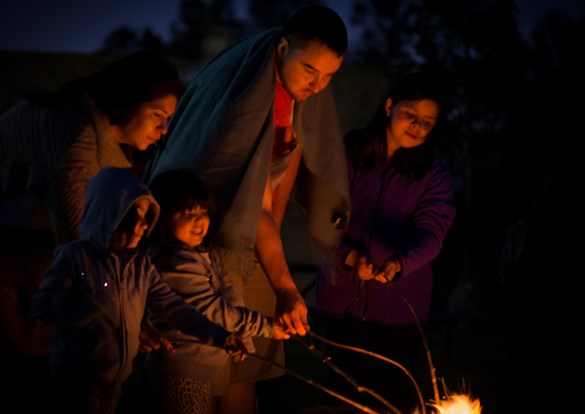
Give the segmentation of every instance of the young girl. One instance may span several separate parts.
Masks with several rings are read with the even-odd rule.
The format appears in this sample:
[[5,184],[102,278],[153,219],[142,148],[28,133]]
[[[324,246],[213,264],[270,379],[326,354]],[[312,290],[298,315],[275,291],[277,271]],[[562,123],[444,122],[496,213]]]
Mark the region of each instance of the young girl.
[[[172,170],[159,174],[150,184],[151,192],[161,206],[161,217],[150,238],[149,253],[163,278],[174,290],[211,320],[231,331],[238,331],[248,340],[249,348],[253,347],[250,335],[276,339],[286,339],[290,336],[272,318],[245,307],[242,298],[225,278],[225,272],[218,257],[218,252],[206,239],[209,229],[212,204],[208,190],[202,181],[192,173],[181,170]],[[162,403],[161,412],[170,413],[215,413],[218,398],[211,397],[224,395],[229,384],[230,372],[230,358],[226,353],[201,342],[186,332],[181,332],[156,316],[152,320],[156,328],[169,339],[177,352],[171,355],[163,350],[147,354],[146,365]]]
[[194,307],[175,294],[163,280],[147,256],[136,249],[142,237],[148,234],[159,216],[159,207],[146,186],[134,172],[124,168],[106,167],[89,181],[80,227],[81,239],[58,247],[51,265],[45,274],[32,303],[33,316],[56,328],[49,355],[51,372],[62,395],[61,401],[65,412],[88,413],[114,413],[123,381],[131,374],[133,358],[138,354],[141,323],[147,306],[171,324],[196,337],[203,343],[228,349],[229,353],[243,356],[247,350],[238,336],[211,322]]
[[[345,137],[351,197],[351,217],[348,230],[333,253],[333,261],[324,265],[317,279],[316,302],[329,339],[375,352],[395,360],[414,373],[423,354],[418,322],[425,323],[429,316],[433,280],[432,263],[439,253],[455,215],[454,196],[450,174],[444,163],[434,154],[434,146],[439,136],[446,94],[442,82],[430,73],[414,72],[399,79],[393,86],[366,127],[351,131]],[[417,405],[416,391],[406,375],[396,368],[369,357],[332,348],[330,353],[358,382],[364,381],[404,412],[411,412]],[[359,401],[365,394],[355,395],[347,393]]]

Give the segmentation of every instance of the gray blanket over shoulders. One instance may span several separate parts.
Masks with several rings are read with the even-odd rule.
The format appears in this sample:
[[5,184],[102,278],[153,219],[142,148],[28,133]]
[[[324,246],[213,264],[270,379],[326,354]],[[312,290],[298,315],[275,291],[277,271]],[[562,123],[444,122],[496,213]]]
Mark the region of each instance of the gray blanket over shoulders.
[[[161,172],[176,168],[187,168],[199,175],[209,187],[218,209],[219,219],[215,224],[220,244],[227,248],[251,249],[254,245],[264,187],[269,172],[273,134],[273,107],[276,83],[274,68],[275,48],[281,33],[279,29],[272,29],[240,40],[220,53],[198,73],[183,96],[171,121],[169,131],[158,152],[147,168],[145,178],[147,182]],[[303,152],[301,169],[293,196],[307,210],[309,232],[317,242],[329,245],[337,240],[349,218],[349,202],[346,165],[341,132],[332,89],[330,84],[326,89],[295,106],[294,128]]]

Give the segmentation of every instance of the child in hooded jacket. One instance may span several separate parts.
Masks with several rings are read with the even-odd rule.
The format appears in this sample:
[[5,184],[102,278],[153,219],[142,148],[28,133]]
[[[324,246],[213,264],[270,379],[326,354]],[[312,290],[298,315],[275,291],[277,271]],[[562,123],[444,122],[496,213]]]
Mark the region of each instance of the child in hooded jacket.
[[80,227],[81,239],[59,246],[35,296],[32,305],[33,316],[48,324],[55,325],[55,333],[49,352],[49,364],[58,392],[62,392],[62,408],[65,412],[88,413],[114,413],[122,390],[122,384],[132,371],[133,361],[139,350],[141,323],[147,306],[171,324],[196,337],[203,343],[222,348],[242,359],[247,351],[238,334],[232,334],[203,316],[199,311],[176,294],[162,278],[148,257],[136,248],[142,237],[148,234],[158,218],[160,208],[147,187],[135,173],[125,168],[105,167],[88,184]]
[[[287,340],[289,336],[272,316],[264,316],[261,312],[245,307],[243,299],[227,278],[217,251],[208,236],[213,212],[213,204],[208,188],[198,176],[186,170],[174,169],[158,174],[150,183],[150,189],[161,208],[160,219],[147,241],[149,255],[164,279],[177,293],[200,310],[209,319],[231,331],[241,332],[249,350],[254,348],[251,336]],[[160,403],[159,411],[169,414],[204,414],[217,412],[219,397],[227,392],[230,380],[231,363],[229,355],[218,349],[201,342],[195,337],[172,326],[166,321],[156,315],[152,315],[153,326],[164,336],[169,339],[176,352],[171,355],[163,349],[149,353],[146,357],[146,367]]]

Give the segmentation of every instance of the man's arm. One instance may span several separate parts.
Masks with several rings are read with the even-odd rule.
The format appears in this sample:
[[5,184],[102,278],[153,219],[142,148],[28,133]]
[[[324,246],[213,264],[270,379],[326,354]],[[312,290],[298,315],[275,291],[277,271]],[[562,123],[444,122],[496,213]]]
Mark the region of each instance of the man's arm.
[[303,298],[296,286],[287,264],[280,234],[272,209],[272,184],[269,176],[266,184],[262,202],[262,206],[256,240],[256,255],[268,278],[277,298],[276,313],[275,318],[285,326],[289,334],[305,335],[309,327],[307,318],[308,310]]
[[282,223],[292,189],[297,175],[298,169],[302,155],[302,151],[300,145],[297,145],[291,156],[289,164],[281,182],[277,185],[272,194],[272,210],[277,226],[278,231],[281,232]]

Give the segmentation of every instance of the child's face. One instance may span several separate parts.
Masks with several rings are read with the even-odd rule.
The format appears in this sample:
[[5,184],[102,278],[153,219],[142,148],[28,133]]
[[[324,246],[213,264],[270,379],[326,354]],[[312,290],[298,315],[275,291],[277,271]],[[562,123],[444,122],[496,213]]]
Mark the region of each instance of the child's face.
[[146,220],[146,215],[149,210],[150,206],[150,201],[145,198],[139,198],[135,203],[138,218],[137,218],[132,236],[128,239],[127,235],[122,232],[120,243],[120,247],[127,249],[132,249],[137,247],[144,234],[148,227]]
[[171,232],[176,239],[182,242],[191,248],[194,248],[202,243],[208,231],[210,223],[210,219],[208,214],[208,210],[197,206],[197,207],[177,213],[171,217],[171,221],[170,226]]

